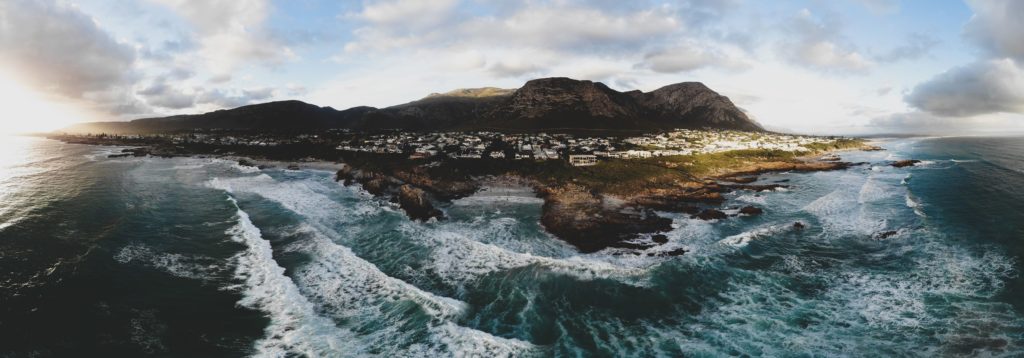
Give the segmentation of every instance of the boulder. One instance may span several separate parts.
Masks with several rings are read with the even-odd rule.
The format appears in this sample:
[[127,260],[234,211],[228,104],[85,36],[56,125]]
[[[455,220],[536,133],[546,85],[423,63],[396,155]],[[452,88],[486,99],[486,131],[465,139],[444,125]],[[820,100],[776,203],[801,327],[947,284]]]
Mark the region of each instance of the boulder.
[[751,216],[759,215],[763,214],[763,210],[760,208],[752,206],[746,206],[742,208],[741,208],[739,212],[741,214]]
[[399,205],[407,214],[412,220],[421,220],[425,221],[431,218],[443,218],[443,212],[435,208],[423,190],[411,186],[406,184],[399,187],[397,198]]
[[693,218],[698,218],[702,220],[717,220],[724,219],[728,217],[725,213],[719,210],[709,208],[704,210],[698,214],[693,216]]
[[662,234],[656,234],[651,236],[651,240],[659,244],[664,244],[668,242],[669,241],[666,235]]
[[919,161],[921,160],[900,160],[889,164],[893,167],[897,168],[901,168],[909,166],[913,166],[921,162]]

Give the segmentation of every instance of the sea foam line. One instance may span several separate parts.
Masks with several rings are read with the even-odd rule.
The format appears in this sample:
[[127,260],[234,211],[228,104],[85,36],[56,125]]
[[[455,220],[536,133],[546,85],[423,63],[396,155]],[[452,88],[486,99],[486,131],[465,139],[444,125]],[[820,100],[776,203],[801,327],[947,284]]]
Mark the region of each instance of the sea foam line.
[[[528,342],[497,337],[484,332],[456,325],[451,321],[463,315],[467,307],[463,302],[424,291],[415,286],[381,272],[375,265],[357,256],[347,247],[335,243],[329,236],[339,234],[323,224],[314,221],[306,223],[302,229],[313,235],[308,239],[297,244],[314,259],[295,271],[296,294],[305,298],[314,311],[327,313],[337,320],[356,320],[352,324],[369,326],[386,315],[385,304],[397,304],[401,301],[414,301],[431,319],[418,328],[427,330],[419,342],[410,345],[402,344],[402,338],[415,337],[415,332],[396,331],[397,321],[388,327],[371,332],[365,332],[359,337],[368,351],[397,356],[437,356],[437,352],[466,355],[483,354],[489,356],[521,356],[536,348]],[[309,184],[279,183],[262,175],[239,181],[212,180],[209,185],[229,192],[240,191],[253,193],[280,204],[285,208],[309,219],[310,212],[321,215],[343,215],[347,210],[337,210],[341,205],[310,189]]]
[[246,245],[246,249],[236,256],[237,264],[235,276],[244,282],[243,297],[237,304],[245,307],[259,309],[269,315],[270,323],[265,329],[265,337],[256,342],[257,356],[268,357],[283,357],[292,352],[309,356],[344,355],[358,356],[362,350],[352,332],[338,327],[333,321],[316,313],[314,306],[307,298],[300,294],[299,289],[291,279],[284,275],[285,269],[274,260],[270,243],[262,237],[260,229],[253,224],[248,214],[241,209],[235,199],[229,196],[228,199],[236,209],[237,224],[227,231],[233,240]]

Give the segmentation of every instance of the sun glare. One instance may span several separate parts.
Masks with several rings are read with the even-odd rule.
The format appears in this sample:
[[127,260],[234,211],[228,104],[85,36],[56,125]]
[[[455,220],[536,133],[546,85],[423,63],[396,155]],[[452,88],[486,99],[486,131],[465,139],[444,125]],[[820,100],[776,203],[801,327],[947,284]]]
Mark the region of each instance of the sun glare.
[[13,77],[0,72],[0,96],[4,102],[0,107],[0,134],[12,134],[50,131],[62,128],[84,119],[84,116],[74,110],[69,105],[46,100],[42,95],[20,84]]

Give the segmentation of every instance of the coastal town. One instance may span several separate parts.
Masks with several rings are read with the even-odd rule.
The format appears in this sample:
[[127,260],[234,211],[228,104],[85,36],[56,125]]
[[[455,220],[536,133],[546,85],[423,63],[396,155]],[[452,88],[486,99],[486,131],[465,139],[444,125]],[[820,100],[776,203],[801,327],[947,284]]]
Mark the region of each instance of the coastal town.
[[328,146],[339,152],[358,152],[407,156],[411,159],[428,159],[442,157],[450,159],[479,159],[483,158],[517,160],[566,160],[575,166],[589,166],[605,159],[633,159],[700,154],[752,149],[773,150],[792,152],[812,152],[815,145],[822,145],[846,138],[722,130],[701,130],[680,129],[672,131],[627,137],[605,136],[576,136],[571,134],[474,132],[424,132],[390,131],[374,133],[363,133],[344,130],[332,130],[318,133],[292,134],[225,132],[212,130],[170,134],[126,135],[93,134],[79,135],[60,135],[62,140],[74,142],[106,142],[133,145],[165,144],[181,146],[198,145],[237,147],[273,147],[289,145],[311,145]]

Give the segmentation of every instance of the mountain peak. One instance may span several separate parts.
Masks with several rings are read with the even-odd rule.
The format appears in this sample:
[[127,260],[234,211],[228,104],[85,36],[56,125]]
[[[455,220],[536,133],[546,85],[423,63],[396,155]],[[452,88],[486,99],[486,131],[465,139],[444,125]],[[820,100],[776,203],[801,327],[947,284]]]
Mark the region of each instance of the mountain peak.
[[511,95],[516,89],[508,89],[493,87],[483,87],[481,88],[467,88],[457,89],[443,93],[431,93],[425,98],[446,97],[454,97],[477,98],[502,96]]

